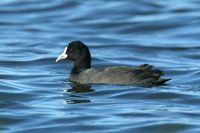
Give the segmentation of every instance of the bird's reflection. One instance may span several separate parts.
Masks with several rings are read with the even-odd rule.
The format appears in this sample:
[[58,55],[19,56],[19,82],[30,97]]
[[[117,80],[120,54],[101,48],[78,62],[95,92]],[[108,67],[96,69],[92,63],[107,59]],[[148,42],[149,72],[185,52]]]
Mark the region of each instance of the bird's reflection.
[[66,93],[67,95],[66,94],[67,97],[68,98],[63,101],[67,104],[71,104],[86,103],[90,103],[91,101],[88,96],[87,96],[83,94],[87,94],[87,93],[95,91],[96,90],[91,89],[91,85],[82,84],[72,83],[70,85],[71,88],[69,89],[65,89],[65,92],[68,92]]
[[71,86],[71,89],[68,89],[67,92],[79,93],[88,92],[92,92],[95,90],[91,89],[91,85],[85,84],[81,84],[73,83],[69,86]]

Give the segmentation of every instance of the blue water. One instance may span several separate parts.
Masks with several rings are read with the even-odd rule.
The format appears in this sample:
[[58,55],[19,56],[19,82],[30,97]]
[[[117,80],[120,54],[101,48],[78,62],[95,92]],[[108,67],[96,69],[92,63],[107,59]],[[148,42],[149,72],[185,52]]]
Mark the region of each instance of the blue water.
[[[173,133],[200,133],[200,65],[199,61],[200,57],[200,2],[197,0],[159,0],[155,1],[143,0],[128,0],[124,1],[110,0],[89,0],[85,1],[81,0],[0,0],[0,7],[0,115],[0,133],[42,133],[46,132],[57,133],[67,132],[92,133]],[[64,61],[60,63],[55,63],[55,59],[62,51],[66,44],[73,40],[81,40],[90,47],[92,55],[92,65],[96,67],[118,65],[123,65],[134,66],[149,63],[164,71],[166,78],[172,78],[167,85],[159,87],[146,88],[134,86],[129,86],[105,84],[93,84],[90,86],[84,86],[76,85],[68,81],[69,74],[73,63],[68,61]]]

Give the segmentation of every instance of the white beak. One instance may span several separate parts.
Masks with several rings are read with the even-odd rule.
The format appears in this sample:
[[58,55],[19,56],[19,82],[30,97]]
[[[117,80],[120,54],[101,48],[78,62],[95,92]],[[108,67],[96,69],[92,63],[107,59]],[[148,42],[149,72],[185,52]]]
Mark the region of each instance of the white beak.
[[57,57],[56,62],[60,61],[61,60],[65,59],[69,56],[66,54],[67,48],[68,47],[66,47],[62,54],[58,56],[58,59]]

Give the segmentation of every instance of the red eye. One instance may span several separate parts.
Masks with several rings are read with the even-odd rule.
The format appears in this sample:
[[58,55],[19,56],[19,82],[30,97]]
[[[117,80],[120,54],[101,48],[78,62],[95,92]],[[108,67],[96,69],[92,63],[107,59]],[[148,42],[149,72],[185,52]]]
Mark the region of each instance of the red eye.
[[73,51],[72,47],[71,49],[70,47],[69,52],[72,53]]

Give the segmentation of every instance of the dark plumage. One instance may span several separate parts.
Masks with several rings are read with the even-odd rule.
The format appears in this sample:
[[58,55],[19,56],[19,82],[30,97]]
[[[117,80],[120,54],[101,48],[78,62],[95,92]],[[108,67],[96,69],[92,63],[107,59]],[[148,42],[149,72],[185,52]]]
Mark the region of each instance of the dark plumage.
[[71,71],[70,78],[71,81],[77,82],[82,84],[95,83],[104,83],[119,84],[136,85],[145,86],[149,86],[162,85],[170,79],[164,79],[160,77],[163,75],[163,72],[157,69],[156,69],[151,65],[145,64],[137,67],[119,66],[100,68],[91,68],[91,55],[88,47],[80,41],[73,41],[68,44],[68,47],[66,47],[63,53],[57,58],[56,62],[60,60],[65,59],[71,60],[75,63]]

